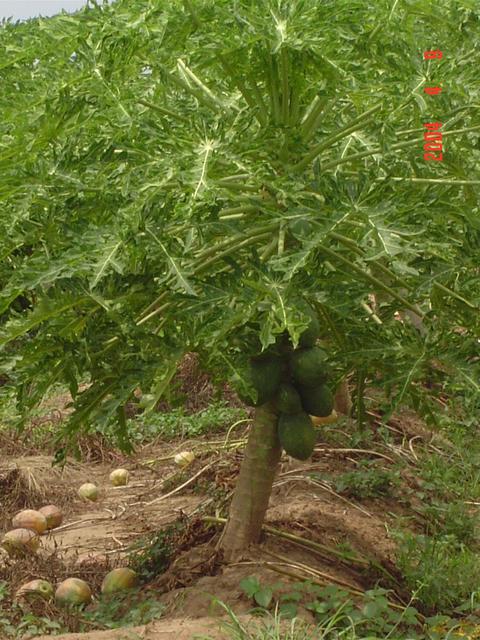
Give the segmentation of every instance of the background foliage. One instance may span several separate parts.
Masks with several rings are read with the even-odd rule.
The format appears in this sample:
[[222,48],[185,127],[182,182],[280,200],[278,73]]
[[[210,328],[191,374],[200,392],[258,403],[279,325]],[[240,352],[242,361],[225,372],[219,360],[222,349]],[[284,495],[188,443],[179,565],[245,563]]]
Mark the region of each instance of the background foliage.
[[[381,385],[391,397],[389,409],[408,399],[433,418],[428,396],[442,389],[460,391],[475,408],[478,404],[479,277],[479,157],[478,92],[479,12],[469,0],[428,2],[266,0],[171,2],[167,5],[147,0],[118,0],[110,5],[92,2],[80,13],[1,27],[0,104],[0,255],[1,371],[16,388],[22,413],[32,408],[54,382],[68,382],[77,408],[67,427],[68,433],[117,420],[120,445],[129,446],[123,407],[138,385],[149,394],[151,409],[167,387],[184,352],[196,351],[217,381],[229,378],[242,389],[242,366],[248,356],[268,346],[287,329],[295,342],[307,320],[298,307],[299,295],[314,303],[323,320],[323,339],[337,377],[355,372],[360,392],[364,381]],[[423,122],[442,121],[446,154],[442,163],[423,162]],[[394,319],[394,312],[403,308],[424,315],[425,334]],[[444,60],[423,62],[423,50],[442,48]],[[427,97],[422,88],[439,84],[445,89],[439,96]],[[371,293],[377,293],[378,308],[373,310]],[[94,383],[79,392],[79,381]]]

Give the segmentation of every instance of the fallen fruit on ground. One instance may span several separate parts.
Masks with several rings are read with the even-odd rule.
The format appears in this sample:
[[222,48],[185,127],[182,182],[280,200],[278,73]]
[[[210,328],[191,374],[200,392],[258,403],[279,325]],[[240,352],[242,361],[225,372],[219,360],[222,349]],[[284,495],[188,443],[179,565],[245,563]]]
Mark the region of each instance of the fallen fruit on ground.
[[92,483],[83,483],[78,490],[78,495],[83,499],[92,501],[96,501],[98,498],[98,489],[96,485]]
[[102,593],[108,594],[132,588],[136,586],[138,582],[138,576],[132,569],[126,568],[116,568],[109,572],[105,577],[102,583],[101,589]]
[[91,600],[92,596],[91,590],[88,584],[84,580],[77,578],[68,578],[59,584],[55,592],[55,600],[59,605],[64,606],[88,604]]
[[111,484],[114,486],[123,486],[127,485],[129,478],[129,474],[128,470],[121,468],[112,471],[109,476]]
[[329,416],[323,417],[322,417],[310,415],[311,420],[314,426],[320,426],[336,422],[338,419],[338,415],[334,408]]
[[278,432],[280,443],[287,454],[294,458],[301,460],[305,460],[309,458],[313,452],[316,440],[316,434],[310,418],[307,413],[302,412],[300,413],[291,415],[285,414],[280,415],[278,423]]
[[174,456],[174,463],[181,467],[185,467],[192,463],[195,458],[195,456],[193,452],[189,451],[182,451]]
[[18,589],[15,595],[16,599],[25,598],[41,598],[48,600],[52,598],[54,594],[54,589],[51,583],[42,579],[35,579],[24,584]]
[[19,512],[13,517],[12,522],[14,529],[29,529],[34,531],[39,534],[44,533],[47,529],[47,521],[45,515],[38,511],[30,509],[26,509]]
[[45,516],[47,524],[47,529],[49,530],[59,526],[63,520],[63,513],[59,508],[54,505],[47,505],[38,510],[39,512]]
[[22,528],[18,528],[7,532],[4,536],[2,542],[3,548],[11,555],[15,555],[20,553],[35,552],[39,546],[39,538],[37,533],[30,529]]

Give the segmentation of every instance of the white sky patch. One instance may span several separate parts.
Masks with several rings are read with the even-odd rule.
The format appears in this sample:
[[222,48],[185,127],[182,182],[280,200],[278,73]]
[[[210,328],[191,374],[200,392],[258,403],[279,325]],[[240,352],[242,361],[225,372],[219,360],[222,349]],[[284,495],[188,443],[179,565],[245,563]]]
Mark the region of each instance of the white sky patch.
[[0,0],[0,19],[13,17],[13,21],[21,20],[41,16],[51,16],[59,13],[63,10],[70,12],[76,11],[87,4],[87,0]]

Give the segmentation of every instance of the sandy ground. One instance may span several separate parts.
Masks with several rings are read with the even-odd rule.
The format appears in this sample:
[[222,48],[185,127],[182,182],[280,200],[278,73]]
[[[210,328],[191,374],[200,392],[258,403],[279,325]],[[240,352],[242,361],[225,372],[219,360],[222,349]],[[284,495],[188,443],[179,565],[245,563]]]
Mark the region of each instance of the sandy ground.
[[[35,508],[53,502],[61,505],[64,511],[64,524],[42,538],[42,554],[53,554],[68,564],[79,554],[87,552],[103,553],[115,563],[124,557],[130,545],[176,521],[181,514],[189,516],[209,498],[210,491],[222,484],[232,488],[241,458],[241,452],[220,454],[215,465],[201,477],[206,483],[207,491],[192,493],[191,488],[170,494],[178,482],[165,489],[161,484],[178,471],[172,460],[149,465],[147,460],[164,458],[171,451],[172,445],[159,445],[143,454],[122,461],[121,465],[130,471],[130,483],[125,487],[112,488],[108,478],[114,463],[72,462],[62,471],[52,468],[49,456],[6,456],[0,463],[0,502],[4,497],[6,506],[0,515],[0,533],[8,529],[9,520],[18,509],[26,506]],[[346,586],[358,592],[374,587],[373,575],[329,554],[294,546],[289,541],[267,533],[259,546],[252,547],[239,562],[228,566],[217,566],[211,572],[200,560],[213,554],[215,539],[179,555],[167,573],[172,579],[162,584],[162,576],[152,586],[166,609],[163,618],[144,626],[119,630],[57,636],[59,640],[88,640],[185,639],[229,638],[225,631],[218,630],[219,615],[224,612],[211,605],[214,597],[232,607],[236,614],[246,616],[252,605],[238,585],[243,577],[254,575],[267,585],[282,580],[286,585],[293,580],[274,572],[272,562],[296,572],[302,566],[324,575],[323,582]],[[332,490],[332,484],[321,480],[356,468],[359,460],[367,456],[357,452],[319,443],[316,453],[305,463],[295,462],[285,456],[274,486],[266,519],[266,525],[332,548],[348,548],[365,561],[372,560],[394,569],[395,546],[388,532],[394,526],[396,517],[406,514],[407,507],[394,497],[357,501],[344,498]],[[2,475],[17,467],[28,479],[30,489],[15,502],[15,496],[2,496]],[[96,503],[82,501],[75,492],[82,482],[95,482],[100,489],[100,497]],[[213,454],[198,458],[184,473],[190,478],[215,459]],[[14,575],[10,574],[13,588],[39,575],[30,575],[28,565]],[[391,452],[380,460],[388,467],[396,452]],[[306,611],[306,621],[313,622]],[[404,460],[409,451],[402,451]]]

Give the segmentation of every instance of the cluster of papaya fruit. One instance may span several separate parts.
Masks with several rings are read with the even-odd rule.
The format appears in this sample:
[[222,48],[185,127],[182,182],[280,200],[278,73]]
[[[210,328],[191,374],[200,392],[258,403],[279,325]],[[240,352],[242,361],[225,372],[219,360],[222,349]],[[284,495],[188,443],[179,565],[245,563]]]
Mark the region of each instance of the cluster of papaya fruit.
[[321,332],[317,316],[310,307],[304,307],[304,312],[309,316],[309,324],[300,337],[298,348],[294,349],[289,339],[283,339],[277,349],[251,359],[248,374],[250,384],[255,390],[257,395],[256,399],[241,397],[249,405],[258,406],[270,401],[275,404],[278,414],[278,433],[281,445],[290,456],[304,461],[313,453],[316,437],[312,417],[324,417],[332,415],[334,399],[331,390],[327,385],[328,371],[325,352],[315,344]]

